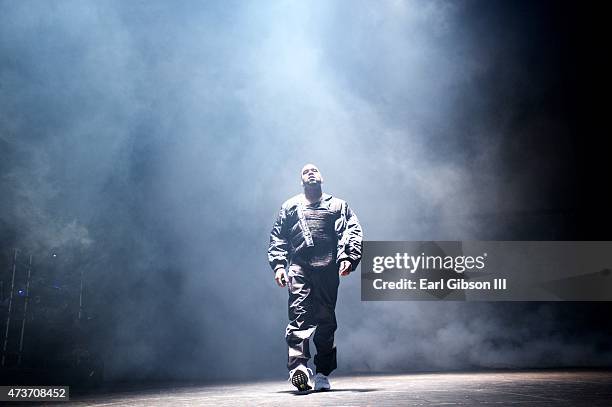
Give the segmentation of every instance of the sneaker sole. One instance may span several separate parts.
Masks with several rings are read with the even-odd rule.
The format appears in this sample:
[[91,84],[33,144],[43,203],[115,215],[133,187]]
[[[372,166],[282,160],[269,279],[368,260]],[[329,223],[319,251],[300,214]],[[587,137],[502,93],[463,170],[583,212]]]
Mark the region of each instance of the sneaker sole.
[[291,383],[301,392],[303,391],[307,391],[311,389],[311,387],[308,383],[308,376],[303,372],[298,370],[298,371],[294,373],[291,379]]

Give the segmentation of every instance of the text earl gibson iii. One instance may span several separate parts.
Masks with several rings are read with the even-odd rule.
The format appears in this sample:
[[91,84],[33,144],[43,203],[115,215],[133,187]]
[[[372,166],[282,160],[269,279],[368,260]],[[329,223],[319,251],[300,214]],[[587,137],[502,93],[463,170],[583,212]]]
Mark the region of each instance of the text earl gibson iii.
[[[458,274],[462,274],[467,271],[482,272],[486,266],[487,253],[477,256],[451,256],[427,255],[423,252],[419,255],[411,255],[407,253],[397,253],[393,256],[374,256],[372,263],[372,273],[377,274],[387,271],[408,271],[411,275],[418,271],[435,270],[453,271]],[[475,281],[464,278],[442,278],[438,279],[416,278],[404,278],[394,281],[386,281],[381,278],[372,280],[374,290],[503,290],[507,290],[507,282],[505,278],[497,278],[490,281]]]
[[453,279],[444,279],[432,280],[424,278],[413,280],[403,278],[398,281],[385,281],[382,279],[377,279],[373,280],[373,287],[377,290],[442,290],[446,289],[455,290],[507,290],[507,279],[503,278],[497,278],[490,281],[467,281],[461,278]]

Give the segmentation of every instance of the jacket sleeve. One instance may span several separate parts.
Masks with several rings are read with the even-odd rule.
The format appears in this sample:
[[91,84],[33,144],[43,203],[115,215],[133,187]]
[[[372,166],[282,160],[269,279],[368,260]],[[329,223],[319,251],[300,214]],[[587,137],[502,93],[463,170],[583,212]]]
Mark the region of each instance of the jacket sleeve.
[[363,238],[362,229],[356,214],[351,210],[347,203],[343,203],[341,211],[341,215],[336,228],[339,236],[338,245],[338,253],[337,264],[344,260],[350,261],[352,267],[351,270],[354,271],[361,261],[362,253],[362,242]]
[[287,225],[286,210],[283,205],[280,210],[271,232],[270,237],[270,242],[268,250],[268,257],[269,263],[272,269],[275,270],[280,267],[287,267],[287,260],[289,245],[287,235]]

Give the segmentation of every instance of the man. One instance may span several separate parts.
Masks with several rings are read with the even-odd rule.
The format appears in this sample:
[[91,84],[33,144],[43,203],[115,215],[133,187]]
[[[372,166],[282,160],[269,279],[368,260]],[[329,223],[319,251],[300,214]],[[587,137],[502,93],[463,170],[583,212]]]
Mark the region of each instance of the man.
[[302,167],[301,178],[304,193],[295,196],[283,203],[271,233],[268,253],[269,263],[275,273],[275,281],[281,287],[288,286],[289,298],[289,323],[286,329],[286,339],[288,346],[288,367],[292,384],[300,391],[310,390],[312,386],[312,371],[306,367],[310,358],[309,340],[312,335],[317,351],[314,360],[316,371],[314,390],[330,390],[328,376],[337,366],[334,333],[337,327],[335,315],[335,308],[340,276],[346,276],[357,267],[361,259],[362,231],[358,220],[345,201],[323,193],[321,187],[323,179],[317,167],[311,163]]

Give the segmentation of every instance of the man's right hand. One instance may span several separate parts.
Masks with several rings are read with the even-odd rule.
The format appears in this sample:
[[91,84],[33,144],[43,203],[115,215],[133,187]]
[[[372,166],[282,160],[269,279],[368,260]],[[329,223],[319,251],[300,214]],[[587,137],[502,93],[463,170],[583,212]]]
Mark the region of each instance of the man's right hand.
[[276,270],[275,275],[275,280],[278,286],[280,287],[284,287],[286,286],[287,278],[286,272],[284,267],[280,267]]

